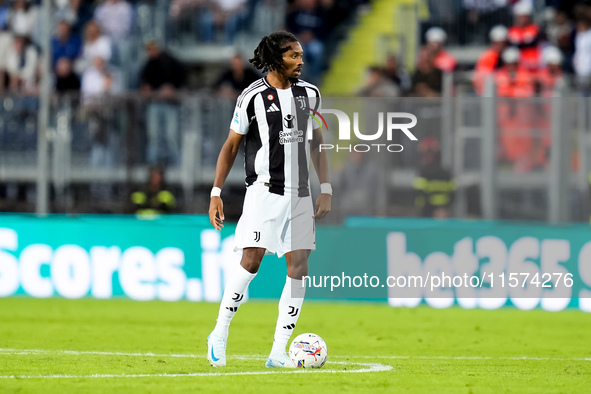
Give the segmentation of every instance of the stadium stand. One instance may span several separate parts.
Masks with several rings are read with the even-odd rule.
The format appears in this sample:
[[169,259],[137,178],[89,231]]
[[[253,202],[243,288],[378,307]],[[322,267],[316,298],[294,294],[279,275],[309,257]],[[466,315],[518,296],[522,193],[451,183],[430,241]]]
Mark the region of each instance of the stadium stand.
[[[110,0],[58,2],[53,12],[53,24],[62,28],[54,42],[54,84],[49,131],[51,164],[48,173],[51,212],[123,212],[130,192],[146,178],[150,164],[168,157],[150,153],[149,147],[175,151],[166,171],[166,180],[177,197],[178,212],[204,212],[218,150],[224,140],[235,94],[224,90],[219,81],[234,59],[247,59],[262,35],[285,26],[298,30],[302,42],[312,42],[308,30],[314,28],[322,49],[311,76],[319,82],[324,97],[379,96],[392,99],[392,108],[405,108],[421,117],[420,135],[434,138],[441,142],[441,165],[451,172],[458,185],[450,216],[507,217],[548,220],[554,197],[549,198],[550,183],[569,178],[554,174],[555,170],[572,172],[572,181],[560,203],[587,199],[589,143],[586,132],[589,126],[584,97],[589,90],[587,34],[591,25],[590,8],[584,3],[535,1],[526,13],[510,0],[495,2],[496,8],[480,8],[480,1],[452,2],[454,7],[444,10],[439,2],[404,0],[325,0],[264,0],[199,2],[187,0]],[[40,2],[17,1],[0,5],[0,45],[11,56],[1,59],[0,152],[0,209],[4,211],[34,211],[36,206],[39,71],[39,28]],[[181,62],[187,78],[175,91],[175,121],[154,114],[152,99],[139,93],[143,68],[152,42]],[[394,173],[386,189],[385,215],[415,216],[413,186],[420,164],[420,152],[412,144],[388,163]],[[538,51],[533,64],[512,71],[493,48],[485,69],[472,73],[491,38],[505,47],[513,42],[523,50],[526,44]],[[537,33],[534,41],[518,29],[499,38],[499,26],[510,27],[523,13],[528,14]],[[578,142],[560,155],[573,166],[553,163],[555,141],[564,135]],[[518,123],[510,121],[515,114],[502,111],[506,97],[519,97],[525,112]],[[494,196],[514,196],[515,205],[508,203],[497,209],[482,192],[494,186]],[[563,218],[587,221],[587,204],[571,205],[571,212]],[[229,198],[241,199],[242,181],[238,171],[231,174],[228,188],[237,190]],[[574,125],[560,133],[553,112]],[[498,96],[499,107],[489,106],[479,96]],[[482,131],[503,132],[498,141]],[[155,133],[165,122],[170,127],[168,133]],[[495,167],[495,173],[485,175],[487,162]],[[79,51],[71,37],[79,37],[83,43]],[[559,105],[550,97],[559,95],[565,98]],[[446,67],[453,58],[458,67]],[[322,26],[311,23],[321,16]],[[512,89],[517,81],[523,90]],[[489,80],[499,88],[489,88]]]

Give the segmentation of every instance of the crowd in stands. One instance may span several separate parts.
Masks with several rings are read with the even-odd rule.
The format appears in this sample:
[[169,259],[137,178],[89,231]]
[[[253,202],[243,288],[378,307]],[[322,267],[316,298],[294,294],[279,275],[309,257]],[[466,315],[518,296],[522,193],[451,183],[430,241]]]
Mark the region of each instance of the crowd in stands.
[[[118,68],[121,75],[122,91],[139,89],[139,80],[127,76],[136,59],[130,58],[137,48],[129,48],[133,44],[144,41],[154,30],[146,32],[145,22],[140,21],[141,11],[148,7],[153,13],[162,3],[167,11],[165,28],[180,23],[180,19],[198,15],[190,21],[195,33],[195,42],[233,45],[238,32],[246,29],[261,35],[269,33],[256,31],[263,26],[266,30],[284,27],[298,36],[306,50],[308,80],[319,82],[319,76],[326,65],[325,56],[326,41],[336,26],[349,16],[356,7],[368,0],[176,0],[169,1],[150,0],[54,0],[54,7],[50,57],[55,79],[53,86],[59,91],[82,90],[83,94],[92,95],[97,93],[95,84],[90,84],[91,92],[84,92],[86,85],[75,83],[74,76],[84,81],[86,72],[92,69],[91,74],[97,74],[96,58],[102,58],[102,73],[109,73]],[[41,56],[42,18],[40,0],[0,0],[0,53],[7,54],[0,57],[0,91],[36,95],[40,74],[39,61]],[[166,33],[160,32],[158,37],[163,45],[175,38],[165,39]],[[283,17],[279,19],[273,11],[279,9]],[[103,86],[104,93],[112,90],[107,86]],[[138,32],[144,36],[137,37]]]
[[[506,25],[500,24],[492,26],[486,35],[490,45],[479,57],[473,68],[458,64],[457,59],[445,49],[449,36],[440,26],[431,26],[424,34],[425,43],[419,50],[411,85],[405,84],[399,75],[405,75],[405,70],[397,70],[397,66],[371,67],[368,71],[367,83],[357,95],[432,97],[441,96],[443,73],[458,71],[474,71],[474,88],[479,95],[484,94],[484,82],[488,75],[492,75],[497,86],[496,95],[514,97],[549,96],[564,76],[572,76],[573,85],[582,95],[589,95],[591,74],[591,2],[557,1],[548,2],[553,6],[542,11],[543,23],[537,23],[536,13],[531,1],[467,1],[463,4],[482,8],[486,4],[495,4],[495,12],[500,11],[497,6],[502,3],[503,15],[509,12],[512,17]],[[377,90],[371,89],[379,79],[388,82]],[[389,59],[396,57],[390,54]]]
[[[429,24],[423,35],[424,43],[417,53],[415,68],[411,76],[398,66],[395,55],[389,55],[385,65],[368,67],[365,85],[356,94],[363,97],[442,97],[444,73],[469,70],[475,95],[488,96],[494,93],[498,98],[495,118],[499,128],[498,161],[518,173],[527,173],[534,170],[548,168],[551,143],[551,101],[531,99],[537,97],[552,97],[558,95],[578,95],[588,97],[591,93],[591,1],[547,0],[546,8],[536,9],[531,0],[464,0],[459,14],[464,16],[458,19],[446,19],[446,12],[455,9],[449,5],[457,1],[428,2],[437,14],[438,26]],[[446,30],[451,31],[455,43],[483,43],[486,36],[489,45],[473,65],[461,64],[446,48],[450,36]],[[454,21],[465,25],[460,29],[452,25]]]
[[[103,68],[108,68],[118,43],[128,38],[131,32],[133,18],[132,5],[124,0],[106,0],[97,4],[91,1],[75,0],[58,0],[52,16],[53,21],[51,43],[51,66],[54,73],[54,88],[60,92],[81,90],[85,93],[91,95],[108,89],[97,89],[96,85],[80,83],[79,79],[85,80],[88,72],[96,74],[98,62],[104,62]],[[36,95],[40,74],[39,62],[42,44],[41,39],[43,33],[41,29],[43,22],[39,1],[28,0],[0,1],[0,47],[7,55],[1,57],[4,62],[0,63],[0,89],[24,95]],[[86,87],[91,89],[86,93]]]
[[[280,28],[289,29],[297,35],[306,51],[307,71],[303,78],[319,84],[321,73],[327,65],[327,43],[341,23],[355,14],[355,9],[370,0],[53,0],[51,14],[51,48],[48,54],[43,53],[43,23],[42,0],[0,0],[0,95],[10,98],[12,104],[5,108],[4,122],[0,123],[0,148],[4,151],[34,151],[36,144],[36,124],[43,55],[50,58],[53,92],[64,97],[71,97],[73,113],[71,121],[72,149],[80,148],[87,157],[87,165],[94,168],[112,169],[130,160],[125,151],[132,144],[141,150],[134,163],[180,166],[183,128],[181,121],[181,95],[192,87],[189,81],[200,80],[199,87],[210,87],[216,90],[218,96],[235,99],[242,90],[260,76],[245,60],[235,42],[240,33],[258,38]],[[190,65],[181,63],[169,50],[170,45],[179,48],[194,45],[211,45],[221,48],[232,44],[238,53],[232,59],[227,70],[219,69],[219,75],[200,73],[199,68],[191,70],[194,74],[189,77]],[[113,185],[97,182],[90,185],[90,194],[96,200],[108,200],[114,193]],[[17,125],[9,130],[7,125],[25,123],[33,125],[26,143],[20,143],[23,127]],[[185,42],[177,38],[184,20],[188,23],[191,40]],[[52,100],[51,124],[55,128],[61,106]],[[136,107],[124,102],[126,96],[140,98]],[[0,201],[6,194],[6,184],[0,183]],[[127,134],[138,133],[132,141]],[[24,195],[20,184],[17,195]],[[121,118],[117,112],[126,112]]]
[[[174,41],[170,28],[188,22],[196,43],[222,46],[234,44],[240,32],[248,32],[259,37],[281,26],[297,35],[305,51],[304,79],[317,84],[327,64],[328,43],[345,20],[370,0],[55,0],[50,54],[54,91],[78,95],[93,141],[89,161],[96,167],[110,167],[117,160],[122,138],[108,129],[114,124],[105,113],[105,96],[138,91],[146,104],[141,113],[145,164],[180,165],[182,137],[179,99],[181,91],[188,87],[188,69],[166,49]],[[447,49],[448,43],[490,43],[473,67],[473,86],[477,95],[486,95],[486,82],[490,75],[495,82],[495,94],[502,97],[520,97],[549,96],[572,75],[576,90],[583,95],[591,94],[591,2],[584,0],[546,0],[546,8],[535,8],[533,0],[434,0],[428,2],[431,16],[424,30],[424,42],[416,56],[416,64],[412,73],[403,66],[396,54],[388,54],[385,64],[368,68],[366,83],[356,94],[365,97],[437,97],[442,95],[443,74],[466,69]],[[36,100],[39,91],[42,27],[41,0],[0,0],[0,54],[0,93]],[[549,138],[534,142],[527,138],[516,144],[509,132],[520,125],[515,119],[531,119],[539,108],[500,108],[499,115],[505,158],[521,171],[527,171],[546,162]],[[205,84],[216,90],[218,96],[235,99],[241,91],[260,75],[249,66],[244,56],[236,53],[227,67]],[[165,31],[159,32],[145,20],[146,13],[152,15],[165,8]],[[17,105],[28,106],[32,115],[38,108],[34,101],[20,101]],[[538,124],[540,128],[548,128],[548,124]]]

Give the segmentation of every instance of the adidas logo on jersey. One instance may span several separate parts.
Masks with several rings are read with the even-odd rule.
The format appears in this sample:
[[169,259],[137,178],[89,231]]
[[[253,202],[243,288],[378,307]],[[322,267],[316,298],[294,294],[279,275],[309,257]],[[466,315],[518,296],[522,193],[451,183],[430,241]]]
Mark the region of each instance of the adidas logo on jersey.
[[276,112],[280,111],[280,110],[275,103],[272,103],[270,107],[268,108],[267,112]]

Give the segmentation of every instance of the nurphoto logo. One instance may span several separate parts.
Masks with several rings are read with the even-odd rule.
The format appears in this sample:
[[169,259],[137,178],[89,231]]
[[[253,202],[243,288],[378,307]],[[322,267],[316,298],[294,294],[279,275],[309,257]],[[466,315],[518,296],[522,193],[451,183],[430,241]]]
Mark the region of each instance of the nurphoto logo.
[[[394,131],[401,131],[408,138],[412,141],[418,141],[417,137],[409,130],[417,125],[417,117],[411,113],[401,112],[378,112],[378,129],[374,134],[361,133],[359,126],[359,112],[353,112],[353,131],[354,135],[358,140],[365,141],[376,141],[382,137],[385,130],[387,142],[393,141]],[[323,108],[319,113],[314,111],[328,129],[326,119],[320,114],[332,114],[337,117],[338,125],[338,141],[349,142],[349,145],[333,144],[320,144],[320,151],[325,150],[367,152],[374,151],[379,152],[384,151],[395,153],[403,151],[403,145],[396,143],[368,143],[350,144],[352,136],[351,129],[351,122],[349,116],[344,112],[340,110]],[[400,123],[399,119],[407,119],[411,122]],[[322,128],[322,124],[315,116],[314,118]]]

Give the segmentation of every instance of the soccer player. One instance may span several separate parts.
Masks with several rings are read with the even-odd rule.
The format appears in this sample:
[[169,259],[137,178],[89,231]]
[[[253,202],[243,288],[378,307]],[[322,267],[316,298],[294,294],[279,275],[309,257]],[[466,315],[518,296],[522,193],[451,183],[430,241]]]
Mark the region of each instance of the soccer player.
[[[249,85],[238,98],[228,137],[222,148],[218,158],[214,183],[211,193],[209,213],[211,223],[218,231],[223,227],[224,217],[221,190],[243,140],[245,145],[246,192],[242,214],[237,225],[235,235],[236,250],[242,250],[242,261],[226,285],[215,328],[207,338],[208,350],[207,357],[213,367],[226,366],[226,346],[230,322],[242,302],[250,282],[255,276],[265,254],[286,255],[287,277],[279,303],[279,311],[272,348],[266,363],[267,367],[295,367],[286,352],[286,347],[301,312],[305,288],[302,278],[308,274],[308,260],[311,250],[315,249],[314,219],[324,218],[331,209],[332,188],[329,183],[326,153],[318,150],[323,141],[320,128],[313,129],[312,113],[319,110],[320,95],[317,87],[299,79],[304,62],[302,46],[293,34],[283,31],[278,31],[262,38],[250,62],[257,68],[269,74]],[[309,188],[309,166],[310,156],[321,184],[321,191],[314,210]]]

